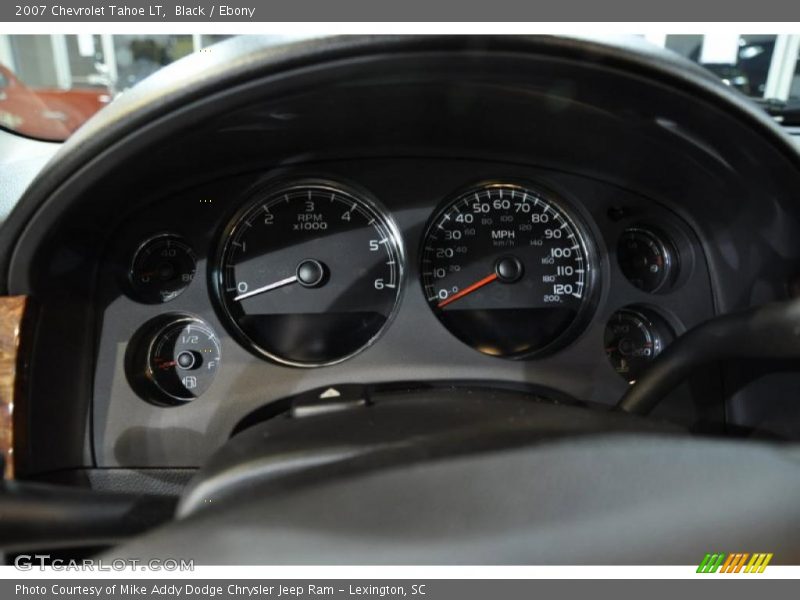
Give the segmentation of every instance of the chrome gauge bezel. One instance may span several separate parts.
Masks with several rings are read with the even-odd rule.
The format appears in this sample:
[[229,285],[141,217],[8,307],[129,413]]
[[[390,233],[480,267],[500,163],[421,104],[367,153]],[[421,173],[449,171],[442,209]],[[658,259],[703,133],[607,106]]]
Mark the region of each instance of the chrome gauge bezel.
[[[544,357],[564,348],[575,342],[585,330],[597,308],[600,291],[600,262],[595,237],[588,225],[588,221],[577,208],[577,204],[570,201],[561,194],[541,183],[518,178],[497,178],[499,179],[482,180],[463,187],[448,195],[440,204],[428,220],[419,247],[419,283],[426,304],[444,329],[455,339],[479,353],[492,358],[507,360],[528,360]],[[549,204],[555,206],[577,234],[579,244],[586,259],[586,269],[584,287],[584,297],[575,317],[566,329],[547,345],[533,351],[516,355],[494,355],[483,352],[461,339],[442,323],[435,308],[431,306],[426,289],[426,283],[423,273],[425,267],[422,263],[431,231],[455,203],[470,195],[499,188],[530,192]]]
[[[213,261],[209,265],[209,280],[213,299],[224,326],[240,344],[257,356],[287,367],[308,368],[324,367],[339,364],[356,356],[374,345],[392,323],[398,311],[405,288],[406,270],[405,266],[406,256],[399,228],[386,210],[370,192],[353,184],[331,179],[310,177],[298,179],[274,181],[257,187],[247,195],[246,199],[227,220],[218,241]],[[359,204],[370,213],[385,233],[396,259],[397,279],[394,301],[388,317],[380,328],[369,340],[352,352],[328,361],[302,362],[286,358],[259,346],[240,326],[228,307],[225,292],[225,262],[230,245],[244,225],[244,219],[255,207],[284,194],[294,193],[310,188],[344,197]]]

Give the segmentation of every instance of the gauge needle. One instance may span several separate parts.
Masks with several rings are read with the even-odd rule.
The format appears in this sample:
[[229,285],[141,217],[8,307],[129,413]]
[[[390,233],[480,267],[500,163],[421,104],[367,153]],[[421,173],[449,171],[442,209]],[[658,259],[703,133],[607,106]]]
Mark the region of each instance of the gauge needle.
[[497,273],[492,273],[492,274],[472,284],[453,295],[438,303],[436,307],[441,308],[473,292],[498,279]]
[[233,301],[240,301],[250,297],[276,289],[299,281],[297,275],[292,276],[247,292],[246,292],[234,297]]

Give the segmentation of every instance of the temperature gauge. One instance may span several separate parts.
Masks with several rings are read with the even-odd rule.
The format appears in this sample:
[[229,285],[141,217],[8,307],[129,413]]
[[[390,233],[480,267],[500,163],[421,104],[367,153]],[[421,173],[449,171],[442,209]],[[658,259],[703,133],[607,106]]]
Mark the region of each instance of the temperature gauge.
[[146,399],[162,404],[176,404],[188,402],[199,397],[210,387],[221,364],[221,350],[219,341],[212,328],[198,318],[178,316],[158,326],[146,328],[144,344],[134,344],[136,354],[131,365],[135,386]]

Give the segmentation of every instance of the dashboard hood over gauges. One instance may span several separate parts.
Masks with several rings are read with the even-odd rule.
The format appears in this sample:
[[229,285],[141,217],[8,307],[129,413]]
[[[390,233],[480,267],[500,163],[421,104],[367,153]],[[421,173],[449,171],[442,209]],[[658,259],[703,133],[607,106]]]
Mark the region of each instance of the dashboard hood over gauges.
[[[799,556],[795,537],[779,537],[798,517],[798,473],[791,447],[720,437],[737,432],[741,423],[766,422],[761,411],[771,401],[777,438],[796,412],[771,400],[794,388],[780,380],[764,395],[757,361],[725,367],[675,359],[688,332],[712,321],[702,339],[724,330],[744,348],[754,318],[714,319],[773,301],[787,302],[800,269],[800,157],[790,138],[760,109],[695,65],[636,40],[493,36],[349,36],[273,46],[267,38],[243,35],[171,65],[117,99],[70,138],[35,179],[0,230],[0,292],[29,298],[32,316],[24,325],[14,456],[21,487],[27,478],[126,492],[97,530],[114,543],[115,517],[137,503],[138,495],[181,496],[176,522],[116,554],[197,549],[210,534],[218,546],[196,551],[203,561],[325,562],[335,548],[341,562],[584,562],[598,548],[623,548],[607,560],[681,560],[711,543],[743,548],[773,540],[786,556]],[[664,397],[650,418],[631,415],[614,407],[629,388],[627,410],[644,413],[654,406],[641,381]],[[796,309],[768,313],[774,331],[795,323]],[[45,542],[66,546],[75,536],[58,540],[59,523],[49,523]],[[757,507],[768,509],[758,528],[741,525]],[[778,354],[756,358],[794,359],[790,334]],[[680,381],[648,374],[681,365]],[[730,457],[757,476],[746,482],[730,464]],[[152,279],[161,269],[175,279],[165,287]],[[292,529],[270,546],[279,521]],[[721,510],[710,499],[736,497]],[[700,464],[711,464],[714,478],[697,471]],[[686,535],[670,549],[662,539]],[[311,235],[324,222],[329,237]]]

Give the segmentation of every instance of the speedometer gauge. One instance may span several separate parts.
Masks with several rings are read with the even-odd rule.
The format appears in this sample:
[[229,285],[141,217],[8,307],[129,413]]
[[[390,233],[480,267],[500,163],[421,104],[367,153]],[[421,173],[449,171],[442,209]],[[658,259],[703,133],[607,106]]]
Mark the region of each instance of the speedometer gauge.
[[484,185],[460,195],[450,202],[435,216],[428,229],[422,254],[423,287],[429,304],[443,325],[459,339],[485,354],[514,358],[533,356],[568,342],[577,335],[592,304],[595,263],[589,239],[561,200],[551,194],[518,185],[500,183]]
[[215,274],[218,296],[226,319],[236,335],[254,352],[282,363],[297,366],[314,366],[334,363],[347,358],[370,344],[378,335],[393,314],[402,280],[402,254],[393,225],[364,194],[323,182],[310,181],[261,191],[236,215],[227,228]]

